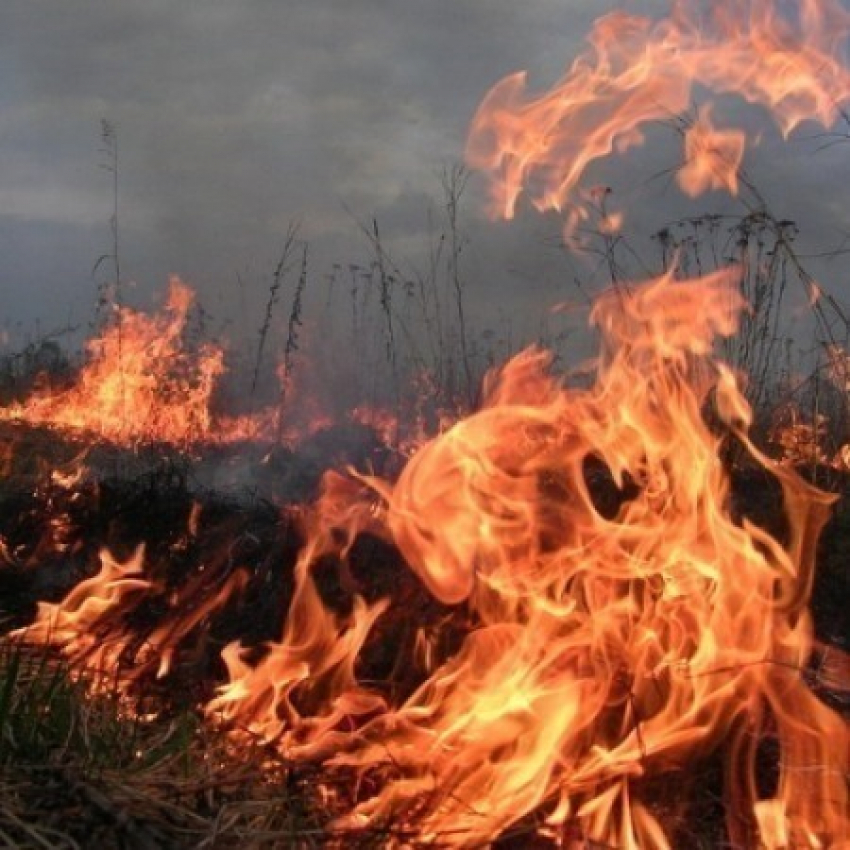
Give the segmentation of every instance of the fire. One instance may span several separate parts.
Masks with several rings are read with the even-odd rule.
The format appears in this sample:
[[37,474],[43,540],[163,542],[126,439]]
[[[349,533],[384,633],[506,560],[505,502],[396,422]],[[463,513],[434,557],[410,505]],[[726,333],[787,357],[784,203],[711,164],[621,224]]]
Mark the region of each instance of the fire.
[[[840,107],[850,96],[850,75],[843,62],[842,49],[850,28],[850,14],[838,0],[805,0],[782,8],[773,0],[731,0],[703,5],[693,0],[679,0],[669,17],[656,21],[618,11],[598,19],[588,39],[590,49],[576,59],[552,90],[538,95],[527,93],[526,73],[513,73],[494,86],[480,105],[473,122],[467,146],[467,162],[492,175],[492,212],[510,219],[524,190],[536,208],[566,211],[568,237],[589,213],[580,191],[582,178],[594,162],[643,143],[645,127],[651,122],[668,120],[688,110],[696,85],[720,94],[734,94],[769,111],[785,137],[807,119],[830,127],[840,116]],[[689,195],[721,186],[734,189],[734,175],[743,154],[743,136],[733,130],[711,132],[705,112],[686,135],[686,157],[680,184]]]
[[90,433],[117,443],[135,444],[144,441],[174,442],[182,445],[201,439],[210,432],[211,422],[209,403],[215,381],[223,369],[223,351],[204,344],[195,354],[185,351],[182,336],[193,299],[192,291],[176,277],[172,277],[166,307],[162,313],[149,315],[122,307],[111,325],[88,345],[88,361],[75,384],[65,392],[36,394],[24,404],[2,411],[3,417]]
[[811,422],[805,421],[795,407],[791,407],[784,418],[785,421],[775,427],[772,434],[772,440],[779,446],[779,454],[783,462],[793,465],[828,465],[830,461],[825,452],[823,446],[827,428],[827,418],[821,414],[816,414]]
[[[790,464],[829,467],[842,471],[850,470],[850,443],[845,442],[835,449],[835,442],[830,439],[830,432],[835,427],[827,415],[817,410],[805,415],[793,404],[788,403],[777,411],[771,433],[771,440],[778,448],[778,454],[783,461]],[[834,344],[827,347],[826,354],[828,361],[827,378],[838,393],[842,405],[846,405],[850,392],[850,354],[839,346]],[[831,442],[834,448],[829,448]]]
[[[211,342],[191,344],[187,340],[188,320],[196,298],[192,289],[177,277],[172,276],[164,309],[149,314],[126,307],[118,308],[111,324],[87,344],[87,361],[68,389],[42,388],[20,403],[0,407],[0,420],[48,426],[136,449],[141,444],[162,443],[188,449],[202,445],[224,445],[245,442],[296,444],[305,438],[332,427],[339,421],[280,364],[277,370],[281,399],[286,402],[235,415],[215,410],[214,395],[225,372],[225,352],[222,346]],[[362,405],[347,413],[347,420],[369,425],[388,448],[410,451],[426,439],[423,422],[402,423],[397,415],[381,407]]]
[[745,144],[745,133],[731,130],[720,131],[712,125],[710,108],[705,107],[701,111],[697,121],[685,130],[685,162],[677,176],[679,184],[685,194],[695,197],[707,191],[724,189],[734,196],[738,191],[738,172],[743,159]]
[[[293,763],[310,760],[361,779],[352,805],[334,823],[339,832],[398,823],[387,844],[474,848],[490,845],[521,821],[561,848],[600,846],[647,850],[684,846],[680,819],[702,792],[686,776],[710,757],[723,759],[726,829],[732,847],[833,848],[850,846],[850,731],[846,722],[808,687],[813,668],[847,692],[848,657],[816,641],[810,605],[818,540],[835,500],[762,452],[749,436],[753,415],[734,371],[715,355],[718,340],[735,334],[744,305],[736,267],[683,281],[673,271],[642,284],[622,285],[598,298],[589,317],[601,343],[590,386],[572,386],[554,376],[549,353],[528,348],[486,378],[480,408],[416,448],[396,479],[328,472],[316,504],[291,510],[303,541],[278,639],[254,648],[233,641],[220,653],[227,679],[200,709],[239,741],[259,738]],[[553,92],[529,99],[522,74],[506,78],[489,93],[475,118],[468,150],[471,162],[498,175],[493,196],[502,215],[512,216],[523,187],[536,186],[535,204],[568,211],[568,229],[582,219],[592,194],[579,185],[591,162],[641,142],[644,124],[685,111],[696,84],[767,108],[785,135],[810,117],[829,125],[850,93],[850,77],[839,57],[850,16],[836,0],[804,0],[788,15],[766,0],[714,4],[703,14],[694,0],[683,0],[659,23],[617,12],[598,21],[590,39],[591,51],[577,60]],[[101,570],[57,604],[40,606],[36,623],[19,633],[28,640],[57,644],[82,663],[116,667],[128,658],[165,676],[173,667],[182,642],[208,614],[235,600],[250,578],[240,569],[211,589],[202,577],[169,594],[164,623],[145,636],[143,652],[124,613],[142,598],[163,593],[138,550],[125,564],[103,552]],[[165,318],[126,314],[102,339],[79,383],[62,398],[34,398],[22,415],[128,440],[134,417],[161,407],[163,387],[150,377],[182,363],[177,345],[191,299],[176,281]],[[420,628],[410,646],[399,645],[396,668],[411,668],[417,680],[407,691],[363,676],[364,659],[388,617],[417,615],[367,591],[368,576],[351,568],[355,541],[367,533],[391,545],[461,635],[450,650],[438,646],[439,625]],[[735,129],[715,129],[708,106],[685,134],[686,161],[678,180],[686,193],[737,188],[745,141]],[[188,400],[174,416],[142,417],[145,433],[181,440],[210,433],[209,392],[222,363],[220,352],[203,348],[188,377],[178,369],[177,385]],[[727,445],[739,446],[742,463],[772,475],[781,489],[787,528],[781,538],[733,512]],[[318,574],[332,568],[344,601],[334,604],[322,594]],[[397,432],[398,420],[360,411],[355,415]],[[658,801],[659,781],[676,782],[678,799]],[[197,535],[202,519],[193,509],[187,533]],[[622,219],[605,211],[604,225],[614,232]]]
[[151,588],[151,583],[143,574],[144,549],[140,546],[126,562],[122,563],[105,551],[100,554],[101,568],[97,574],[81,582],[58,604],[39,602],[35,623],[17,633],[30,642],[58,645],[73,660],[96,675],[110,678],[121,668],[121,656],[131,639],[123,634],[104,641],[99,629],[123,607],[144,596]]
[[[602,338],[594,386],[570,389],[549,374],[547,354],[529,349],[488,380],[483,406],[414,454],[396,482],[327,476],[323,498],[301,517],[306,542],[295,566],[295,588],[280,640],[267,645],[261,658],[233,643],[222,652],[229,679],[204,710],[236,730],[275,743],[289,759],[318,759],[369,774],[380,788],[338,823],[343,830],[396,818],[415,827],[420,840],[461,847],[483,846],[535,810],[546,815],[541,830],[569,847],[572,839],[643,850],[675,846],[675,828],[653,804],[653,780],[683,773],[715,750],[726,753],[729,836],[737,846],[835,847],[850,839],[846,778],[850,745],[847,724],[809,691],[805,674],[817,652],[808,604],[814,566],[814,546],[833,499],[755,449],[746,433],[752,416],[733,373],[712,355],[715,338],[733,333],[741,306],[734,268],[699,280],[679,281],[670,276],[600,298],[590,317]],[[400,703],[358,678],[358,660],[383,617],[392,616],[385,601],[367,603],[343,565],[355,538],[365,530],[394,542],[431,594],[448,605],[466,607],[471,626],[458,652],[425,671],[420,686]],[[29,639],[59,642],[75,655],[98,638],[92,623],[151,589],[138,554],[126,566],[104,557],[104,570],[57,606],[43,607]],[[733,436],[782,485],[790,530],[784,545],[753,523],[733,521],[722,445]],[[331,610],[318,591],[313,570],[330,555],[343,564],[340,580],[355,590],[350,612]],[[762,740],[777,741],[776,782],[765,791],[759,776]],[[602,510],[589,477],[592,466],[610,477],[617,503]],[[167,667],[179,636],[173,625],[148,642]],[[122,643],[105,660],[116,664]]]
[[[404,774],[361,809],[370,819],[408,808],[419,795],[429,795],[426,836],[457,831],[461,846],[477,846],[541,804],[549,804],[549,826],[579,823],[582,838],[611,847],[670,847],[671,837],[642,800],[642,789],[655,774],[678,770],[721,744],[729,748],[730,834],[744,845],[778,846],[777,834],[793,835],[793,846],[827,846],[848,836],[845,777],[850,739],[844,722],[811,695],[801,675],[812,651],[811,621],[805,607],[813,567],[810,543],[826,520],[831,499],[769,461],[748,442],[749,411],[731,372],[710,358],[712,337],[733,332],[734,273],[724,272],[702,281],[678,282],[666,277],[626,296],[604,297],[592,313],[603,339],[597,383],[590,391],[565,390],[545,375],[546,355],[530,351],[508,365],[480,411],[416,454],[388,495],[387,524],[407,560],[435,595],[449,603],[468,602],[481,622],[458,655],[438,670],[398,712],[373,723],[374,743],[344,759],[363,767],[390,757]],[[783,485],[794,529],[787,550],[754,525],[735,525],[729,514],[729,479],[719,458],[720,438],[711,432],[700,413],[712,396],[725,425],[747,445],[754,459],[772,469]],[[632,480],[639,488],[610,519],[599,514],[585,480],[585,463],[600,458],[619,487]],[[781,741],[780,778],[775,798],[757,799],[756,742],[773,728]]]

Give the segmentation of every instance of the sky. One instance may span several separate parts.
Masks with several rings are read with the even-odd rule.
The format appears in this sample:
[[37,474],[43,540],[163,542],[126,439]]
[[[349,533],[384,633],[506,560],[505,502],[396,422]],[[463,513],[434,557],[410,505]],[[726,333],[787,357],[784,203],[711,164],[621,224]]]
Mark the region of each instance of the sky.
[[[127,301],[147,308],[161,299],[169,274],[178,274],[196,289],[207,310],[223,322],[241,310],[243,332],[258,324],[273,271],[290,223],[309,244],[311,275],[326,281],[333,268],[369,261],[369,241],[362,229],[377,220],[386,249],[404,273],[423,274],[444,208],[441,173],[462,161],[468,126],[487,89],[510,72],[528,70],[532,87],[551,86],[576,55],[595,17],[616,8],[657,16],[668,7],[660,0],[613,3],[606,0],[396,0],[124,0],[3,0],[0,19],[0,319],[9,344],[66,326],[84,327],[90,322],[99,282],[108,276],[109,264],[94,265],[111,247],[112,184],[100,131],[104,119],[114,126],[118,145],[118,214],[122,276]],[[569,256],[559,245],[557,218],[524,211],[513,223],[493,222],[484,215],[484,180],[472,173],[462,200],[463,266],[469,316],[481,329],[508,316],[520,336],[537,326],[552,304],[571,298],[577,279],[591,290],[603,277],[594,258]],[[784,145],[769,130],[745,163],[778,215],[805,223],[802,250],[816,255],[840,247],[850,236],[850,144],[819,151],[810,131]],[[627,203],[641,210],[631,221],[644,267],[652,269],[650,230],[680,216],[736,209],[725,196],[686,201],[661,174],[676,150],[669,133],[605,175]],[[815,262],[819,281],[839,298],[848,287],[841,257]],[[735,106],[758,131],[763,117]],[[250,303],[236,306],[237,289]]]

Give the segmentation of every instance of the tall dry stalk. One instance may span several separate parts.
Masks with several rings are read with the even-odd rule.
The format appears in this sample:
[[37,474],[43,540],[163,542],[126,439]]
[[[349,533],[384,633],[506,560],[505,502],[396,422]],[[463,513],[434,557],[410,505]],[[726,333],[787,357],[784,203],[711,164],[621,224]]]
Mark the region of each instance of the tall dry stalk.
[[114,322],[116,331],[117,355],[119,382],[119,399],[122,412],[122,420],[126,420],[128,412],[126,408],[126,388],[124,360],[123,317],[122,318],[123,294],[120,247],[119,204],[119,145],[117,127],[113,122],[107,119],[101,119],[101,147],[99,151],[104,158],[99,166],[111,176],[111,212],[109,222],[111,242],[110,250],[97,258],[92,270],[93,278],[103,263],[111,262],[113,279],[111,287],[107,284],[101,284],[98,288],[95,322],[95,330],[99,333]]
[[459,337],[460,357],[464,377],[466,401],[471,408],[474,403],[475,389],[470,358],[464,300],[464,287],[460,272],[460,259],[464,243],[459,230],[458,213],[459,204],[467,184],[469,173],[463,165],[456,165],[443,171],[442,180],[447,217],[449,241],[449,251],[447,259],[447,270],[449,282],[453,289]]
[[251,387],[251,396],[256,390],[260,375],[264,351],[273,319],[274,309],[280,298],[280,291],[284,280],[290,268],[290,263],[295,247],[299,227],[297,223],[291,222],[287,229],[281,254],[272,276],[263,322],[260,328],[255,362]]
[[399,400],[400,392],[395,333],[393,319],[392,291],[391,286],[394,282],[394,278],[388,273],[386,256],[380,235],[377,219],[372,220],[372,241],[375,257],[375,266],[379,274],[380,303],[385,322],[386,337],[385,341],[387,361],[390,365],[393,391],[397,405]]
[[290,310],[283,359],[283,368],[280,384],[281,388],[277,421],[277,436],[278,442],[282,441],[286,399],[294,369],[294,356],[298,349],[298,329],[302,326],[303,296],[306,289],[308,277],[308,242],[302,242],[300,270]]

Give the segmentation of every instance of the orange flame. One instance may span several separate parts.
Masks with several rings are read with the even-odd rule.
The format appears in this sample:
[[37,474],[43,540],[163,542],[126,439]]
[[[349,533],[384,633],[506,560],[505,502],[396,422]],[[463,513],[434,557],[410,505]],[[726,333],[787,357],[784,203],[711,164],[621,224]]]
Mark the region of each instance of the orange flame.
[[[640,798],[641,779],[683,766],[727,739],[732,752],[730,832],[741,837],[740,816],[769,847],[783,829],[803,847],[849,836],[846,803],[847,727],[808,692],[801,675],[812,649],[811,621],[804,607],[811,579],[813,553],[807,545],[825,524],[831,500],[759,454],[744,435],[751,415],[730,371],[709,359],[713,335],[733,332],[734,273],[722,272],[700,282],[657,281],[628,297],[613,294],[598,302],[592,317],[604,336],[598,383],[589,392],[563,390],[544,375],[545,355],[531,351],[509,364],[483,410],[424,448],[409,464],[388,496],[388,523],[405,557],[436,596],[451,604],[467,599],[482,622],[458,655],[443,667],[389,720],[375,723],[375,743],[344,759],[364,767],[389,755],[405,774],[359,811],[370,819],[388,815],[427,793],[433,802],[425,821],[426,836],[455,830],[463,847],[488,842],[511,822],[549,800],[552,825],[577,820],[586,840],[630,848],[669,847],[663,828]],[[729,515],[729,483],[718,456],[719,443],[700,415],[711,393],[725,422],[781,480],[795,529],[787,552],[759,528],[734,524]],[[640,487],[611,520],[600,515],[585,483],[584,464],[589,457],[601,458],[619,486],[629,478]],[[775,723],[782,750],[777,798],[757,800],[754,739]],[[820,764],[817,784],[805,774]]]
[[377,618],[386,610],[386,603],[367,604],[357,596],[350,617],[341,617],[325,607],[310,571],[320,557],[341,552],[339,534],[343,534],[342,551],[352,544],[356,531],[370,526],[369,512],[359,502],[349,482],[332,474],[326,478],[324,495],[307,521],[308,542],[300,554],[295,569],[296,585],[281,640],[267,646],[267,654],[254,666],[247,662],[248,653],[235,644],[227,645],[222,654],[231,680],[207,706],[207,712],[266,740],[279,740],[290,755],[306,755],[331,748],[341,734],[335,731],[342,721],[386,709],[383,698],[358,685],[354,671],[356,659]]
[[[788,404],[778,411],[771,435],[772,442],[778,446],[780,458],[785,462],[794,465],[814,465],[828,467],[843,471],[850,470],[850,444],[845,443],[833,451],[829,451],[830,431],[834,425],[823,412],[812,412],[805,416],[792,404]],[[839,393],[846,398],[850,391],[850,353],[837,345],[829,345],[826,350],[828,361],[827,377]],[[817,284],[812,284],[813,290]]]
[[[642,850],[673,847],[674,827],[651,802],[654,777],[681,774],[713,750],[726,752],[729,836],[739,846],[834,848],[850,839],[846,777],[850,764],[850,737],[846,723],[811,693],[804,674],[817,654],[828,675],[842,677],[843,666],[815,643],[809,610],[816,541],[834,500],[759,452],[746,435],[752,415],[731,371],[711,356],[716,337],[734,333],[741,306],[734,269],[699,280],[678,282],[671,276],[601,297],[591,314],[602,340],[595,384],[586,390],[564,387],[547,373],[548,356],[534,349],[521,354],[487,382],[483,408],[425,445],[409,462],[396,483],[327,476],[322,500],[304,515],[305,544],[295,568],[296,587],[280,641],[268,645],[259,660],[234,643],[223,652],[230,680],[205,709],[241,733],[274,742],[291,758],[321,759],[375,774],[379,790],[337,825],[354,829],[392,816],[416,828],[419,839],[457,847],[479,847],[496,839],[506,827],[539,808],[547,818],[540,830],[571,847],[582,841]],[[394,541],[433,595],[447,604],[464,604],[474,625],[456,655],[429,668],[421,685],[399,704],[358,678],[356,662],[388,603],[366,603],[343,568],[341,580],[355,591],[349,612],[332,610],[323,600],[312,574],[323,558],[345,558],[358,533],[366,530]],[[106,608],[150,591],[138,554],[124,566],[105,556],[102,574],[76,588],[60,606],[43,606],[28,639],[61,642],[73,655],[98,649],[96,624]],[[709,403],[724,426],[782,485],[790,530],[784,546],[758,526],[731,518],[729,477],[720,458],[724,437],[702,415]],[[759,742],[775,737],[779,751],[775,788],[759,789]],[[167,666],[180,631],[173,625],[150,641]],[[610,476],[611,505],[597,504],[599,486],[588,482],[599,471]],[[117,664],[124,644],[117,640],[100,649],[99,663]],[[234,589],[228,586],[212,599],[215,606]]]
[[120,669],[122,655],[130,639],[123,636],[114,636],[104,641],[97,627],[103,625],[105,615],[113,613],[122,605],[126,606],[133,595],[145,596],[153,585],[143,576],[144,548],[139,546],[130,559],[123,563],[119,562],[107,551],[100,552],[101,568],[97,574],[81,582],[59,603],[39,603],[36,620],[32,625],[12,633],[30,642],[56,645],[81,666],[97,675],[110,674]]
[[[276,369],[283,403],[236,416],[213,412],[213,396],[225,369],[223,347],[209,342],[192,346],[186,340],[187,324],[195,293],[176,276],[171,277],[165,309],[148,315],[125,307],[118,310],[114,322],[87,345],[87,361],[69,390],[40,389],[23,402],[0,408],[0,420],[23,422],[93,435],[122,446],[134,447],[146,443],[168,443],[185,449],[202,444],[226,445],[245,441],[292,444],[334,425],[335,421],[314,396],[305,393],[288,368]],[[389,448],[402,447],[407,451],[426,439],[420,420],[409,425],[382,408],[362,405],[347,415],[350,421],[368,424]]]
[[[835,848],[850,844],[850,731],[844,719],[811,692],[806,675],[819,658],[823,674],[845,684],[846,658],[817,644],[809,608],[817,542],[835,500],[761,452],[748,437],[752,414],[732,369],[714,357],[715,340],[735,333],[741,308],[737,269],[725,269],[698,280],[676,280],[674,274],[602,295],[590,314],[602,342],[593,385],[569,388],[550,375],[550,356],[532,348],[487,380],[482,408],[418,449],[394,483],[371,477],[325,476],[323,496],[302,518],[306,542],[295,565],[295,588],[280,638],[257,654],[234,642],[222,652],[229,679],[204,710],[244,734],[275,743],[290,759],[315,759],[369,773],[373,793],[337,822],[341,830],[398,820],[423,843],[468,848],[486,846],[524,817],[539,814],[539,831],[565,847],[671,848],[677,839],[675,820],[653,802],[653,784],[660,776],[680,777],[713,752],[725,759],[728,837],[732,846]],[[555,91],[528,99],[523,74],[507,77],[490,92],[475,118],[467,152],[471,163],[497,173],[493,198],[501,215],[513,216],[522,186],[536,185],[536,206],[568,210],[568,229],[588,213],[579,183],[591,162],[641,142],[644,124],[684,111],[695,83],[766,107],[785,135],[809,117],[830,125],[850,93],[850,78],[838,54],[850,27],[850,15],[837,0],[801,0],[792,16],[766,0],[730,0],[702,14],[695,0],[683,0],[659,23],[617,12],[597,22],[588,54],[577,59]],[[358,661],[390,604],[366,600],[345,561],[358,534],[368,531],[394,543],[431,595],[447,606],[462,606],[471,625],[455,655],[434,659],[424,633],[411,651],[425,660],[421,684],[403,699],[358,678]],[[76,588],[59,606],[43,606],[27,637],[91,653],[103,612],[150,588],[137,557],[125,566],[104,558],[102,574]],[[788,528],[783,542],[748,520],[735,521],[722,448],[731,438],[781,485]],[[734,130],[716,131],[706,108],[688,134],[681,185],[689,193],[736,186],[744,142]],[[339,611],[323,599],[314,573],[328,558],[337,562],[351,605]],[[151,645],[167,670],[177,640],[198,622],[192,616],[155,633]],[[758,768],[768,739],[778,752],[769,784]],[[211,598],[219,606],[242,584],[236,577]],[[123,644],[117,640],[101,661],[117,664]]]
[[743,159],[745,144],[744,132],[731,130],[721,131],[713,127],[710,107],[703,107],[698,118],[685,132],[685,162],[677,176],[679,184],[685,194],[695,197],[707,191],[724,189],[734,196],[738,191],[738,171]]
[[[536,96],[526,93],[526,73],[511,74],[493,87],[483,100],[472,122],[466,153],[469,164],[490,173],[493,213],[511,219],[524,187],[538,209],[566,210],[568,236],[588,213],[577,189],[591,163],[643,143],[646,123],[676,117],[687,109],[695,84],[723,94],[732,93],[769,110],[784,136],[808,118],[830,127],[840,116],[840,105],[850,97],[850,75],[842,61],[842,45],[850,30],[850,14],[838,0],[805,0],[781,11],[775,0],[732,0],[704,5],[691,0],[679,0],[669,17],[657,21],[616,11],[598,20],[588,39],[591,48],[577,59],[551,91]],[[706,147],[704,126],[689,133],[684,189],[693,192],[715,187],[716,179],[705,179],[720,164],[723,185],[730,185],[731,164],[739,162],[742,139],[728,130]],[[695,144],[704,152],[698,158],[701,178],[692,170]]]
[[88,344],[89,360],[73,387],[65,392],[36,395],[23,404],[2,411],[4,417],[92,433],[109,440],[132,445],[141,441],[160,441],[184,444],[201,439],[210,432],[211,419],[209,403],[215,381],[223,369],[223,352],[213,346],[202,346],[196,355],[185,352],[182,336],[193,299],[192,291],[176,277],[171,277],[165,312],[151,315],[124,308],[119,311],[115,321],[101,336]]

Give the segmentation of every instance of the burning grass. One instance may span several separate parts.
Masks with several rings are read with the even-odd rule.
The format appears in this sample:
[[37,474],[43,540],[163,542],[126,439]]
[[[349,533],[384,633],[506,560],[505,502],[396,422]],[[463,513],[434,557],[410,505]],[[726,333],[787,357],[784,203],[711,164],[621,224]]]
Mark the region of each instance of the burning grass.
[[[278,612],[292,595],[292,571],[302,538],[269,503],[245,504],[208,494],[203,500],[194,542],[186,548],[186,524],[199,497],[163,476],[153,483],[131,479],[71,490],[55,484],[37,491],[15,492],[14,479],[6,478],[2,490],[3,537],[17,558],[3,567],[3,609],[20,623],[29,620],[36,599],[47,593],[57,599],[90,569],[99,548],[107,545],[128,553],[146,535],[150,563],[168,560],[174,587],[191,580],[199,561],[220,577],[208,554],[229,548],[233,561],[246,566],[252,578],[244,594],[231,609],[219,611],[180,645],[176,674],[157,681],[151,669],[136,679],[130,693],[118,684],[122,667],[80,676],[79,669],[51,650],[7,640],[0,651],[0,832],[8,846],[65,848],[94,846],[135,848],[212,847],[221,848],[439,846],[452,844],[452,833],[425,840],[414,830],[415,810],[367,829],[340,833],[336,818],[360,797],[366,798],[383,782],[379,774],[356,777],[350,770],[288,760],[275,746],[249,734],[238,736],[204,722],[195,706],[225,678],[215,653],[234,636],[258,648],[275,635]],[[422,679],[398,664],[416,631],[405,613],[416,612],[416,626],[425,627],[444,644],[431,646],[440,658],[452,657],[471,625],[452,608],[436,605],[406,569],[397,551],[368,536],[357,539],[351,570],[372,599],[394,596],[392,609],[359,669],[362,677],[387,684],[397,703]],[[821,540],[812,606],[817,637],[826,644],[802,673],[822,700],[850,718],[847,672],[828,645],[850,647],[843,602],[849,590],[845,554],[850,525],[844,497]],[[657,778],[647,787],[647,806],[667,823],[679,847],[726,847],[723,751],[719,749]],[[782,537],[785,521],[774,479],[752,472],[733,477],[735,511]],[[40,560],[49,549],[33,536],[45,527],[25,518],[65,516],[63,538],[78,567],[60,569],[60,559]],[[504,849],[553,846],[539,836],[541,814],[532,815],[505,829],[495,845]],[[623,496],[602,467],[587,470],[594,499],[603,512],[615,515]],[[340,586],[332,563],[317,578],[323,597],[339,611],[350,606],[350,595]],[[134,613],[132,620],[140,647],[165,612],[154,605]],[[773,783],[775,755],[767,743],[760,754],[760,783]],[[117,624],[106,619],[91,632],[108,643]],[[133,670],[134,660],[129,652],[122,663]]]
[[[378,847],[406,832],[401,824],[340,833],[332,821],[353,799],[358,784],[350,771],[288,761],[273,744],[246,730],[237,735],[205,721],[198,708],[226,678],[218,653],[236,637],[262,658],[264,643],[277,637],[280,611],[292,600],[294,562],[304,539],[292,518],[268,502],[193,493],[170,476],[78,481],[71,487],[51,481],[31,490],[32,476],[7,477],[1,490],[4,550],[2,606],[6,627],[31,621],[37,599],[54,598],[78,616],[74,648],[56,620],[43,637],[46,643],[64,643],[62,654],[8,637],[3,644],[1,664],[3,837],[11,846],[168,848],[175,847]],[[373,596],[393,595],[401,608],[418,611],[417,626],[436,630],[452,614],[428,599],[415,580],[399,582],[400,557],[377,539],[366,536],[357,541],[350,565],[354,577],[369,569]],[[365,675],[400,692],[412,690],[411,670],[394,669],[403,646],[410,648],[417,635],[410,621],[398,619],[384,624],[364,663]],[[121,605],[99,609],[86,591],[98,553],[106,548],[130,556],[147,539],[145,573],[108,560],[118,582],[140,579],[139,587],[122,586]],[[202,618],[195,615],[238,566],[251,578],[235,600]],[[316,571],[323,598],[340,613],[351,609],[352,593],[342,588],[332,562]],[[158,655],[150,653],[156,634],[171,636],[180,645],[170,674],[157,678]],[[40,433],[18,428],[19,452],[35,456],[47,449]],[[158,594],[141,598],[148,583],[160,585]],[[168,630],[188,614],[190,629]]]
[[[567,242],[596,208],[615,283],[590,309],[600,351],[580,386],[555,373],[550,353],[528,347],[488,374],[475,405],[456,243],[448,266],[460,323],[461,361],[469,406],[424,433],[421,401],[347,416],[366,435],[356,462],[344,474],[324,417],[306,416],[293,436],[282,405],[233,418],[213,409],[223,349],[186,340],[191,293],[175,278],[164,312],[148,317],[119,305],[79,374],[59,392],[38,392],[3,411],[8,430],[0,538],[9,632],[0,670],[0,752],[9,776],[0,828],[10,842],[64,847],[92,840],[126,846],[616,847],[637,850],[711,846],[772,849],[844,847],[850,839],[847,620],[847,483],[839,451],[824,453],[817,416],[808,435],[817,450],[795,457],[795,434],[781,432],[779,460],[761,449],[741,366],[769,369],[788,265],[793,264],[820,321],[822,293],[791,250],[788,222],[770,217],[743,171],[745,137],[736,129],[715,127],[710,103],[681,126],[686,158],[678,179],[685,194],[745,187],[761,206],[739,222],[739,259],[689,280],[673,266],[647,282],[626,285],[617,274],[610,245],[625,219],[605,211],[606,190],[583,191],[579,184],[591,162],[641,141],[641,125],[684,109],[695,85],[737,94],[767,109],[785,135],[807,119],[830,125],[850,95],[850,78],[838,54],[850,20],[838,3],[810,0],[794,15],[755,0],[708,13],[685,1],[660,23],[620,14],[600,20],[583,55],[550,94],[527,99],[522,76],[509,77],[487,96],[474,122],[468,156],[494,174],[494,201],[507,217],[530,183],[538,206],[567,210]],[[301,255],[278,396],[294,410],[292,376],[308,264],[291,231],[271,290],[254,373],[256,380],[285,269]],[[199,470],[255,450],[247,478],[290,476],[282,492],[227,499],[200,484]],[[388,363],[398,394],[397,317],[393,311],[390,265],[375,224],[371,231]],[[56,810],[80,815],[71,828],[42,817],[36,784],[49,789]],[[110,442],[112,474],[90,449]],[[302,474],[311,447],[329,461]],[[834,493],[815,485],[828,461]],[[832,370],[838,375],[843,350],[831,345]],[[85,460],[63,444],[66,437],[84,446]],[[455,202],[464,185],[458,174],[448,187]],[[21,462],[21,443],[42,456]],[[809,479],[795,465],[801,458],[813,464]]]
[[[771,845],[773,831],[831,841],[845,834],[845,628],[833,600],[847,588],[845,567],[816,584],[816,547],[834,499],[765,456],[748,440],[749,411],[731,373],[711,355],[714,335],[733,332],[734,271],[695,281],[658,280],[599,301],[593,317],[603,336],[596,381],[589,389],[565,387],[547,372],[545,355],[527,351],[490,380],[481,409],[424,446],[393,480],[327,471],[313,505],[232,500],[188,487],[198,456],[175,478],[169,461],[158,477],[106,478],[84,471],[30,476],[28,490],[4,492],[3,528],[7,614],[26,624],[37,600],[35,621],[12,634],[32,644],[60,647],[71,675],[49,673],[36,692],[57,690],[59,719],[77,710],[79,688],[116,712],[102,734],[123,736],[113,770],[133,776],[137,761],[158,767],[157,737],[193,718],[182,766],[212,758],[263,775],[259,800],[241,788],[234,806],[273,819],[239,845],[352,846],[361,841],[393,846],[561,845],[668,846],[725,836],[737,846]],[[302,789],[284,805],[308,814],[280,827],[280,786]],[[130,805],[96,788],[83,794],[94,811]],[[749,462],[732,477],[724,459],[731,440]],[[65,752],[49,726],[35,734],[61,762]],[[64,721],[69,745],[93,737],[72,717]],[[159,823],[158,797],[141,805],[139,821]],[[16,694],[20,662],[11,654],[9,690]],[[204,846],[184,834],[163,846]],[[826,603],[818,623],[809,606],[813,595]]]

